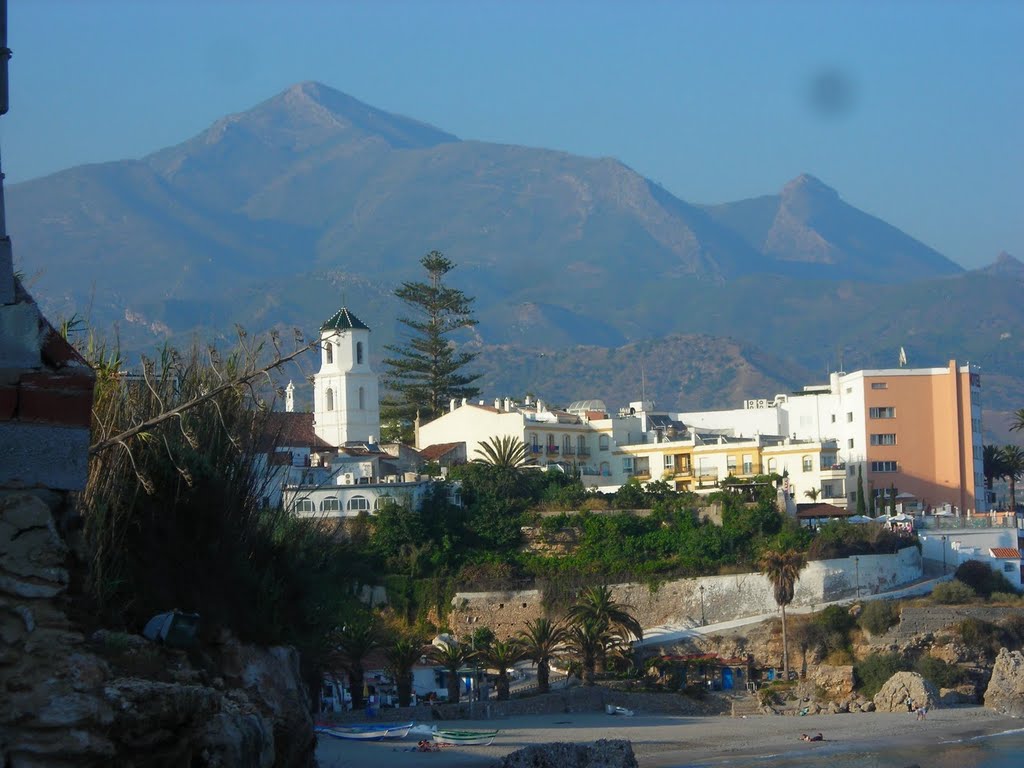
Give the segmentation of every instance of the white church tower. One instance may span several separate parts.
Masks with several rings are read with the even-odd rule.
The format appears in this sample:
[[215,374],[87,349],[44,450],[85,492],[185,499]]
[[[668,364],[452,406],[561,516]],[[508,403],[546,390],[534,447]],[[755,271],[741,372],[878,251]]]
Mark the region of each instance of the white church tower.
[[320,330],[321,344],[321,368],[314,376],[314,431],[316,436],[330,445],[341,446],[348,442],[378,442],[380,431],[378,377],[369,365],[369,328],[343,307],[321,326]]

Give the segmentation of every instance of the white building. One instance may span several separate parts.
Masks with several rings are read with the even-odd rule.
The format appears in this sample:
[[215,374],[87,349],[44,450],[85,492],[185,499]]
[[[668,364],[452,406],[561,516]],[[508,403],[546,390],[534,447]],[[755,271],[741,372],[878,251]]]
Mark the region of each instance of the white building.
[[[357,517],[362,512],[372,513],[388,502],[416,507],[433,485],[432,479],[418,475],[418,455],[400,446],[379,446],[380,421],[378,376],[370,366],[370,330],[344,306],[321,326],[320,368],[313,378],[313,413],[294,413],[294,385],[290,382],[286,390],[286,412],[270,415],[268,441],[276,450],[265,459],[274,469],[265,497],[268,505],[282,504],[297,515],[333,518]],[[451,502],[460,503],[458,488],[451,488]]]

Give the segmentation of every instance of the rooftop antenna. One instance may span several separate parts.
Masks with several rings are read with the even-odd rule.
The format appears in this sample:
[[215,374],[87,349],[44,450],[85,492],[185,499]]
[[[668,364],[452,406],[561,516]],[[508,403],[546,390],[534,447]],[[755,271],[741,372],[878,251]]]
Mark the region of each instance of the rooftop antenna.
[[898,361],[898,365],[901,369],[907,366],[907,356],[904,348],[901,344],[899,351]]

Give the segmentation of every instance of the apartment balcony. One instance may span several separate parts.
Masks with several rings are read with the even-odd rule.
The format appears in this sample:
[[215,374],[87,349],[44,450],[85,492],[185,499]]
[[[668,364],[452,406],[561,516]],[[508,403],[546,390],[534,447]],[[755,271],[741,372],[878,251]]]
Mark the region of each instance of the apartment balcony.
[[546,454],[549,456],[557,456],[559,453],[559,447],[556,445],[547,445],[546,448]]
[[591,455],[591,451],[588,447],[584,446],[580,446],[577,450],[578,455],[582,457],[588,457]]
[[562,456],[571,456],[575,455],[575,449],[571,446],[564,446],[562,449]]
[[819,469],[820,475],[822,479],[836,480],[845,479],[847,471],[847,466],[845,462],[842,463],[828,464],[822,464]]
[[528,452],[532,455],[540,455],[544,453],[544,447],[535,444],[528,447]]
[[680,478],[689,478],[693,476],[693,471],[692,467],[688,466],[681,467],[676,467],[673,471],[675,477]]
[[651,477],[650,471],[645,469],[640,470],[636,470],[630,475],[640,480],[649,480]]

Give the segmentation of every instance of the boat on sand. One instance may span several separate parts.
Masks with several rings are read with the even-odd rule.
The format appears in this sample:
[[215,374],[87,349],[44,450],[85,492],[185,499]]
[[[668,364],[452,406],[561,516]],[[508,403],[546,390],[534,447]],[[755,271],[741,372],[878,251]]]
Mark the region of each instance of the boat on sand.
[[491,744],[499,731],[459,730],[437,729],[433,734],[433,739],[435,743],[447,745],[480,745],[485,746]]
[[414,725],[414,722],[390,724],[381,723],[340,726],[317,725],[315,729],[318,734],[322,734],[342,739],[355,740],[403,739]]

